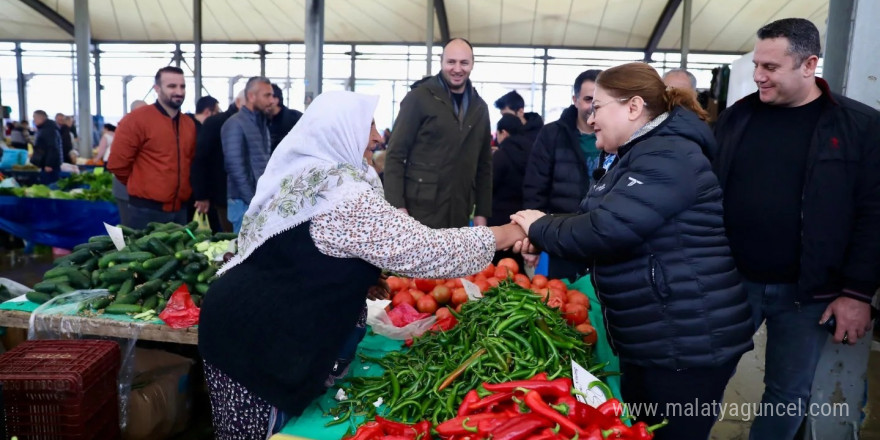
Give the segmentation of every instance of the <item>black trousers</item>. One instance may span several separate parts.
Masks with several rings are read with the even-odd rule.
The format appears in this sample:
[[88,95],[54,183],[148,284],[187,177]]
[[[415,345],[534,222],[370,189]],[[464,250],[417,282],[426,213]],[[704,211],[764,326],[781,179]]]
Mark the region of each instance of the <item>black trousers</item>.
[[707,440],[713,425],[721,415],[721,406],[726,386],[733,374],[739,359],[738,358],[716,367],[692,368],[677,370],[652,367],[644,367],[621,361],[621,392],[625,404],[638,421],[643,421],[650,425],[661,423],[665,417],[669,421],[668,425],[655,431],[654,440]]

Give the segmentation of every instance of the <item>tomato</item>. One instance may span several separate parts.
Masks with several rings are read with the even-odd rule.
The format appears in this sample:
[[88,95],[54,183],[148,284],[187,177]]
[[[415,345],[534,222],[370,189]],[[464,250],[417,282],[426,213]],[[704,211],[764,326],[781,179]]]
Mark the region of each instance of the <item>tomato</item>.
[[451,280],[447,280],[441,285],[443,285],[450,289],[450,290],[456,288],[454,280],[450,279]]
[[461,313],[462,308],[463,304],[460,304],[455,307],[455,308],[456,313]]
[[437,284],[437,280],[432,280],[416,278],[415,280],[416,288],[424,292],[430,292]]
[[452,281],[454,285],[453,285],[452,289],[456,288],[460,288],[463,287],[462,279],[460,278],[456,278],[449,281]]
[[485,282],[488,278],[488,277],[481,273],[479,273],[475,275],[472,282],[476,284],[477,283],[481,281]]
[[532,276],[531,283],[533,288],[538,288],[538,289],[542,288],[547,287],[548,280],[546,276],[538,274],[533,277]]
[[416,301],[413,296],[409,291],[402,291],[395,294],[392,299],[392,306],[396,307],[403,303],[409,304],[409,305],[414,307],[416,305]]
[[401,290],[408,286],[408,280],[403,279],[399,277],[393,276],[389,276],[386,281],[389,288],[392,292]]
[[451,318],[453,316],[450,311],[451,310],[447,307],[441,307],[436,310],[435,316],[436,316],[438,321]]
[[568,288],[566,284],[560,280],[556,279],[553,279],[548,281],[547,286],[548,287],[552,289],[555,288],[562,291],[563,292],[567,292]]
[[549,300],[547,302],[547,306],[551,308],[555,308],[559,309],[563,307],[564,306],[564,302],[557,296],[558,297],[551,296]]
[[451,292],[450,288],[445,285],[441,284],[436,286],[431,292],[431,296],[433,296],[437,303],[443,305],[448,303],[451,297]]
[[534,289],[535,293],[539,295],[541,301],[547,301],[549,298],[551,291],[549,288],[543,287],[545,288],[540,288],[535,290]]
[[513,273],[507,268],[499,266],[500,267],[496,267],[493,277],[498,279],[500,280],[504,280],[512,277]]
[[593,345],[598,341],[598,336],[593,326],[589,324],[584,323],[575,327],[576,330],[584,335],[582,340],[588,345]]
[[519,267],[517,262],[512,258],[504,258],[499,261],[497,267],[503,267],[508,269],[514,274],[519,273]]
[[494,264],[491,263],[479,273],[483,275],[483,276],[487,278],[493,276],[495,272],[495,268]]
[[523,274],[515,274],[514,277],[514,282],[518,285],[526,289],[530,289],[531,287],[531,283],[527,276]]
[[492,287],[497,287],[500,283],[499,279],[498,279],[494,277],[487,279],[487,283]]
[[480,292],[484,292],[488,290],[490,288],[490,284],[489,283],[486,279],[481,279],[483,280],[477,280],[473,283],[479,288]]
[[549,293],[550,300],[557,299],[560,303],[565,304],[567,301],[567,297],[565,293],[555,289],[549,289],[550,291],[550,295]]
[[576,326],[583,323],[587,320],[588,313],[586,308],[583,304],[567,303],[562,309],[564,317],[571,325]]
[[415,302],[416,302],[424,296],[426,295],[425,293],[420,290],[416,289],[409,289],[408,291],[411,295],[414,300],[413,306],[415,306]]
[[567,292],[568,303],[581,304],[585,306],[589,311],[590,307],[590,302],[588,297],[584,294],[576,290],[571,290]]
[[464,288],[454,288],[451,295],[451,300],[452,304],[456,305],[456,306],[467,302],[469,298]]
[[438,307],[437,301],[430,295],[426,295],[417,301],[416,306],[417,310],[422,313],[428,313],[432,314],[435,313]]

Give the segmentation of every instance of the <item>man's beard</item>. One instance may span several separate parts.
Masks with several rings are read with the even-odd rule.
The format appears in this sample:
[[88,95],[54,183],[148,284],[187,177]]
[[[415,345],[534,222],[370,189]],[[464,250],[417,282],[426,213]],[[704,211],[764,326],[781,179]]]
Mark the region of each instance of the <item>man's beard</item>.
[[174,101],[174,99],[170,97],[163,97],[163,99],[161,100],[164,105],[168,107],[176,110],[180,108],[182,104],[183,100],[182,98],[179,103]]

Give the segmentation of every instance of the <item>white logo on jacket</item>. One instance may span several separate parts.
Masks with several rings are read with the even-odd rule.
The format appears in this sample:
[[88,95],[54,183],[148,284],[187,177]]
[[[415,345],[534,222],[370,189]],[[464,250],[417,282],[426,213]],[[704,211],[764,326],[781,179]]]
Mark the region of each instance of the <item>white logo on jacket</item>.
[[632,177],[628,177],[629,181],[630,181],[627,185],[627,187],[630,187],[637,184],[639,184],[640,185],[644,183]]

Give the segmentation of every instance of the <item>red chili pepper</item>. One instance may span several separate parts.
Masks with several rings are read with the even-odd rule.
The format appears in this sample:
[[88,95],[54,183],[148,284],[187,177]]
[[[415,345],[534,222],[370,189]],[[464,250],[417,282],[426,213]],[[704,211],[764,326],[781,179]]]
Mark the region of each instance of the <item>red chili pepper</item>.
[[577,434],[579,436],[583,435],[584,431],[576,424],[552,408],[543,400],[538,392],[532,391],[528,391],[525,395],[524,402],[528,408],[532,410],[536,414],[542,416],[551,421],[558,424],[567,435]]
[[377,415],[376,421],[382,429],[385,434],[392,435],[402,435],[413,439],[417,434],[415,427],[402,423],[389,420]]
[[432,436],[431,435],[432,423],[428,420],[424,420],[415,424],[414,427],[416,431],[416,438],[420,440],[430,440]]
[[476,433],[482,438],[485,438],[505,425],[515,420],[514,418],[510,417],[502,417],[504,416],[480,421],[477,425],[477,429]]
[[661,428],[667,425],[669,422],[666,418],[660,423],[655,425],[649,426],[644,422],[638,422],[633,425],[631,429],[632,433],[632,439],[637,440],[651,440],[654,436],[653,432],[657,429]]
[[487,396],[475,403],[470,406],[470,409],[474,411],[481,410],[491,410],[491,407],[498,404],[506,402],[510,402],[513,396],[513,392],[504,392],[502,393],[498,393]]
[[625,425],[619,420],[618,423],[611,427],[607,429],[602,431],[603,439],[626,439],[628,440],[632,438],[633,432],[631,428]]
[[[512,420],[511,422],[497,429],[492,434],[492,440],[520,440],[528,438],[536,431],[552,426],[553,422],[541,414],[536,413],[524,415]],[[528,393],[532,395],[537,393]]]
[[549,440],[562,439],[563,437],[556,433],[550,428],[546,428],[539,433],[532,436],[529,440]]
[[567,416],[571,419],[573,414],[575,413],[577,401],[574,397],[569,395],[570,396],[563,396],[556,400],[556,404],[550,406],[562,414]]
[[474,388],[466,393],[459,408],[458,407],[457,416],[466,415],[472,413],[472,406],[476,403],[480,401],[480,397]]
[[368,422],[357,429],[355,435],[349,440],[372,440],[384,435],[382,428],[377,422]]
[[604,415],[613,417],[618,418],[623,415],[623,405],[617,398],[612,398],[599,405],[598,410]]
[[571,379],[565,378],[559,378],[552,381],[530,380],[514,381],[496,384],[483,383],[482,386],[487,390],[493,392],[512,392],[518,388],[537,391],[541,396],[551,398],[557,398],[571,394],[572,387],[572,383]]
[[411,437],[402,435],[386,435],[378,438],[381,440],[411,440],[415,437]]
[[539,381],[544,381],[548,380],[548,376],[546,372],[542,372],[537,374],[530,379],[528,380]]
[[459,416],[439,424],[436,428],[437,433],[444,436],[459,435],[466,435],[470,433],[464,428],[463,424],[467,418],[468,422],[468,426],[473,426],[480,421],[498,417],[498,414],[489,413],[484,414],[479,414]]

